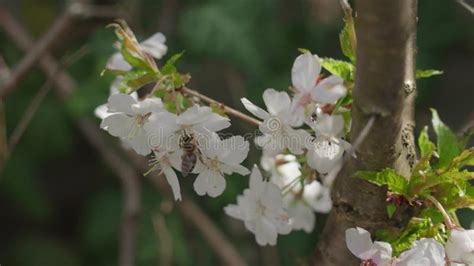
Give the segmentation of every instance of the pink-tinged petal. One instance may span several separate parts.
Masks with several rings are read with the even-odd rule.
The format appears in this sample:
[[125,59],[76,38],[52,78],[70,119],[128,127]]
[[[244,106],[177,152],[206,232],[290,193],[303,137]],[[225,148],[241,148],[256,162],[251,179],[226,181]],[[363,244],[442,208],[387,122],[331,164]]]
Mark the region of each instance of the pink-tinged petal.
[[105,118],[104,119],[101,123],[100,127],[105,130],[109,132],[112,136],[124,138],[128,138],[131,132],[135,125],[135,118],[126,115],[121,113],[117,113],[109,116]]
[[320,103],[335,103],[339,99],[345,96],[347,92],[347,90],[343,84],[343,80],[339,77],[335,76],[331,76],[321,81],[317,86],[316,86],[313,100]]
[[298,103],[297,97],[295,94],[295,97],[292,102],[291,109],[290,117],[289,121],[291,126],[293,127],[297,127],[302,126],[305,120],[305,107],[302,105]]
[[245,98],[241,98],[241,101],[245,108],[251,113],[255,116],[263,120],[269,117],[270,115],[266,111],[259,107],[254,104],[247,99]]
[[114,94],[109,97],[108,100],[108,104],[109,112],[121,112],[130,115],[134,115],[135,113],[132,108],[133,105],[137,103],[135,99],[129,95],[128,94],[118,93],[119,94]]
[[367,230],[359,227],[351,228],[346,230],[345,234],[346,242],[347,247],[351,253],[362,260],[366,260],[370,258],[372,254],[370,254],[373,244],[370,234]]
[[181,200],[180,185],[176,174],[173,169],[169,166],[164,166],[163,169],[162,169],[168,183],[172,189],[173,194],[176,201],[180,201]]
[[163,57],[167,52],[167,47],[164,43],[166,42],[166,38],[162,33],[158,32],[151,36],[141,43],[141,45],[142,49],[153,57],[157,59],[159,59]]
[[115,54],[111,56],[108,60],[106,65],[106,69],[122,71],[126,72],[131,70],[132,68],[125,60],[121,54],[119,53],[115,53]]
[[289,114],[291,106],[291,100],[289,96],[286,92],[280,92],[273,89],[266,89],[263,94],[263,99],[268,111],[271,115],[276,115],[288,113]]
[[264,246],[268,244],[269,245],[276,245],[278,233],[275,227],[271,222],[264,218],[256,220],[255,228],[255,235],[256,241],[259,245]]
[[321,70],[321,66],[320,61],[317,55],[313,55],[310,53],[305,53],[298,56],[295,60],[292,69],[291,74],[293,86],[300,92],[305,92],[310,91],[314,87],[319,76]]

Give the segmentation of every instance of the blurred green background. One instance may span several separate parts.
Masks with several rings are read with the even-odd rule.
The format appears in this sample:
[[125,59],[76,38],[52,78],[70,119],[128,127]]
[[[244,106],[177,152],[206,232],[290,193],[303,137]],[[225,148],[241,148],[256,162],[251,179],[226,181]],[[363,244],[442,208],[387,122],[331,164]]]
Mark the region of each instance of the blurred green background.
[[[0,264],[24,266],[51,265],[116,265],[122,199],[119,181],[72,123],[77,117],[90,117],[100,124],[93,114],[94,107],[106,101],[112,76],[99,76],[107,59],[114,51],[115,35],[104,26],[111,21],[95,19],[88,21],[79,21],[51,50],[57,59],[85,45],[88,53],[67,70],[78,81],[79,89],[66,105],[61,103],[53,92],[48,94],[8,161],[0,181]],[[96,4],[118,4],[129,13],[128,22],[141,40],[157,31],[165,33],[170,55],[185,50],[185,56],[178,64],[179,70],[193,75],[190,87],[243,111],[239,99],[247,96],[258,104],[262,103],[261,94],[265,88],[286,89],[290,84],[290,69],[299,48],[307,48],[321,56],[342,58],[337,37],[343,23],[338,1],[329,0],[140,0],[115,2],[107,0],[90,2]],[[417,116],[418,128],[430,121],[429,107],[437,108],[444,121],[456,131],[473,111],[474,16],[454,0],[419,0],[418,49],[417,64],[419,68],[434,68],[443,70],[445,74],[418,82]],[[181,218],[171,202],[143,178],[143,210],[140,222],[137,251],[137,265],[159,265],[171,260],[173,265],[215,265],[221,263],[196,229]],[[294,265],[311,254],[325,220],[325,215],[318,215],[316,229],[309,235],[301,231],[279,237],[277,248],[260,248],[241,223],[224,215],[222,207],[233,202],[247,184],[247,178],[232,176],[227,179],[227,189],[220,198],[197,197],[192,191],[192,178],[181,179],[182,189],[192,192],[183,199],[196,201],[235,244],[250,265]],[[46,0],[0,1],[37,39],[41,36],[69,2]],[[36,68],[19,84],[20,88],[6,99],[7,134],[11,134],[31,100],[45,81],[43,73]],[[10,68],[20,61],[24,54],[0,29],[0,53]],[[231,131],[242,134],[255,129],[235,120]],[[469,226],[473,214],[465,210],[461,214],[465,226]],[[257,162],[258,154],[252,153],[247,160],[247,166]],[[155,227],[152,221],[161,221],[162,226]],[[159,250],[171,250],[169,255]]]

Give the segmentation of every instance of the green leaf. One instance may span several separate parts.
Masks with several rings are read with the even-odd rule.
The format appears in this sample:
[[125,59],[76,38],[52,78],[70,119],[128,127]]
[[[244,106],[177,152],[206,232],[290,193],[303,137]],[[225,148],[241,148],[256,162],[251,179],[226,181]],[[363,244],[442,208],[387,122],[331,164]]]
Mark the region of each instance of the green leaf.
[[459,147],[459,143],[456,135],[452,132],[450,128],[448,127],[441,121],[437,112],[435,109],[431,109],[432,113],[432,124],[435,132],[437,136],[437,143],[439,158],[438,164],[442,167],[447,167],[454,158],[461,153],[461,148]]
[[470,148],[465,150],[459,155],[454,158],[451,163],[449,168],[456,168],[458,169],[464,166],[474,166],[474,147],[472,147]]
[[430,218],[412,218],[408,224],[405,230],[399,237],[395,242],[391,243],[393,248],[394,256],[398,256],[402,252],[410,248],[413,242],[423,237],[432,238],[436,238],[443,237],[439,235],[445,234],[442,229],[442,224],[433,224]]
[[137,90],[145,85],[150,83],[155,82],[159,79],[156,73],[141,69],[136,69],[138,70],[133,70],[129,72],[125,75],[123,80],[122,83],[131,90],[128,92]]
[[324,69],[325,69],[332,74],[340,77],[344,80],[346,81],[353,82],[354,80],[354,74],[355,68],[353,64],[349,62],[340,60],[338,60],[331,58],[321,58],[321,63]]
[[420,133],[418,140],[418,145],[420,149],[422,157],[427,155],[433,152],[436,148],[435,144],[429,140],[428,131],[428,126],[425,126],[421,132]]
[[389,219],[391,219],[397,208],[396,204],[392,203],[388,205],[387,206],[387,212]]
[[393,192],[397,194],[407,196],[408,182],[406,178],[397,174],[394,169],[387,168],[379,172],[371,171],[358,171],[356,174],[358,177],[380,186],[385,185],[388,187],[389,191]]
[[305,48],[298,48],[298,51],[303,54],[307,53],[311,53],[312,54],[310,50]]
[[432,76],[439,75],[443,74],[443,71],[432,69],[422,69],[420,70],[416,70],[416,79],[418,79],[427,78]]
[[181,58],[185,51],[180,52],[182,53],[175,54],[170,58],[168,59],[162,69],[162,73],[165,75],[169,75],[173,74],[177,72],[175,65],[176,62]]
[[[339,37],[341,49],[344,55],[352,61],[350,62],[355,62],[355,53],[354,48],[352,42],[355,42],[355,36],[352,36],[353,29],[353,25],[349,24],[348,21],[349,19],[345,18],[347,19],[344,19],[345,24],[343,29],[339,35]],[[348,14],[346,15],[352,16],[352,14]]]

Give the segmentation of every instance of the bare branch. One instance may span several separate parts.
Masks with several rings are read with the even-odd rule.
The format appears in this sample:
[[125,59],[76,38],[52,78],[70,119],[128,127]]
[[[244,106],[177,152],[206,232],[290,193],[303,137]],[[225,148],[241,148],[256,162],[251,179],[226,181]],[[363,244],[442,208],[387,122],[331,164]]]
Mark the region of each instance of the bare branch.
[[[128,163],[121,160],[105,141],[95,123],[85,120],[76,120],[76,124],[89,142],[97,149],[108,165],[117,175],[122,180],[124,192],[124,218],[122,222],[121,250],[128,249],[134,245],[134,236],[136,233],[136,216],[137,196],[139,193],[139,186],[134,183],[139,181],[137,175],[131,169]],[[195,203],[188,201],[179,203],[178,208],[183,217],[189,220],[191,225],[195,226],[209,242],[214,251],[221,259],[225,265],[245,265],[245,261],[241,258],[236,250],[231,243],[217,227],[209,217]],[[12,40],[22,49],[26,51],[32,48],[34,44],[31,38],[21,26],[10,16],[10,21],[5,25],[15,25],[15,32],[7,31]],[[77,83],[65,72],[61,71],[58,75],[65,77],[65,79],[58,80],[55,84],[55,88],[62,100],[66,100],[71,94],[75,87],[69,85]],[[58,64],[54,60],[46,54],[40,61],[40,67],[47,76],[53,76],[54,70]],[[146,172],[148,166],[146,160],[135,154],[133,158],[141,165],[142,172]],[[163,185],[156,185],[160,190],[167,194],[172,198],[171,192],[167,185],[163,183],[164,178],[158,178]],[[1,19],[0,21],[1,26],[5,26]],[[125,230],[125,228],[131,228],[131,230]],[[70,82],[62,82],[65,80]]]
[[468,11],[473,15],[474,15],[474,7],[473,7],[467,3],[463,0],[456,0],[456,2],[457,2]]
[[[128,164],[119,157],[116,152],[107,145],[95,123],[85,120],[76,120],[76,125],[86,137],[92,146],[96,149],[103,159],[120,180],[122,184],[124,198],[119,253],[119,266],[129,266],[134,265],[135,251],[135,246],[139,214],[141,206],[140,197],[141,192],[139,178],[133,168],[128,167]],[[75,81],[62,70],[59,63],[55,62],[54,59],[46,54],[39,54],[37,60],[41,61],[40,66],[50,80],[55,80],[54,84],[61,99],[66,100],[71,94],[74,88]],[[22,27],[10,16],[4,10],[0,9],[0,24],[5,30],[16,44],[24,51],[34,50],[35,45],[32,39]],[[55,39],[55,36],[50,36],[51,39]],[[57,69],[60,71],[56,76]],[[54,76],[61,77],[56,79]]]
[[46,96],[49,92],[56,78],[57,73],[61,71],[62,68],[66,69],[72,64],[76,62],[80,57],[84,56],[87,51],[84,46],[73,54],[64,58],[60,64],[56,66],[56,69],[52,75],[48,77],[45,82],[34,97],[28,106],[18,124],[12,133],[9,139],[8,144],[9,153],[11,153],[23,135],[26,130],[39,107]]
[[184,87],[183,90],[186,94],[196,97],[200,99],[209,104],[214,104],[220,107],[226,113],[237,118],[254,125],[259,126],[262,122],[247,115],[237,110],[227,106],[209,97],[202,94],[197,91]]
[[[52,44],[63,34],[70,29],[72,18],[71,13],[65,12],[58,17],[53,23],[53,24],[45,34],[13,69],[9,78],[4,82],[0,88],[0,97],[4,97],[11,93],[23,78],[36,63],[43,54],[48,51]],[[0,23],[3,25],[7,24],[4,20],[9,18],[8,13],[6,10],[0,8]]]

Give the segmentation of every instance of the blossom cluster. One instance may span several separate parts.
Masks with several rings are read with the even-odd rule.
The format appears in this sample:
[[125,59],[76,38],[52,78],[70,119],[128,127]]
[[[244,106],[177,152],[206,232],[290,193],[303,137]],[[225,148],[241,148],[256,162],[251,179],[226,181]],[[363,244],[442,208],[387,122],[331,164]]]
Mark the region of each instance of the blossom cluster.
[[[96,115],[103,120],[100,126],[110,134],[121,139],[123,143],[142,156],[153,154],[152,170],[157,170],[163,173],[172,189],[175,200],[181,200],[180,187],[176,171],[184,173],[183,167],[197,175],[193,186],[198,195],[208,195],[212,197],[218,197],[224,191],[226,184],[224,176],[235,172],[244,175],[250,174],[248,170],[240,164],[247,156],[250,144],[240,136],[235,136],[225,139],[221,139],[217,132],[230,126],[229,119],[212,111],[210,107],[195,104],[180,112],[171,112],[166,109],[162,99],[158,97],[151,97],[139,98],[135,91],[128,93],[120,92],[121,86],[127,86],[123,82],[124,76],[120,74],[112,84],[108,103],[97,108]],[[164,56],[167,50],[164,34],[158,33],[136,46],[137,51],[153,56],[156,60]],[[133,68],[124,58],[121,53],[116,53],[108,60],[107,69],[115,71],[129,71]],[[187,141],[185,149],[183,141]],[[135,36],[126,36],[132,38]]]
[[397,258],[392,258],[392,248],[389,243],[380,241],[372,241],[369,232],[362,228],[357,227],[346,230],[346,242],[348,250],[361,260],[361,265],[382,266],[407,266],[411,265],[422,266],[440,266],[449,265],[453,266],[470,265],[474,265],[474,230],[466,230],[460,227],[452,229],[445,245],[432,238],[422,238],[413,242],[410,248],[401,253]]
[[[117,24],[115,30],[121,41],[118,45],[120,51],[112,56],[107,63],[106,70],[117,75],[110,88],[110,96],[107,103],[96,108],[96,116],[102,119],[101,128],[122,141],[123,145],[144,156],[152,155],[150,170],[164,175],[173,192],[175,200],[181,200],[179,176],[185,177],[189,174],[197,174],[193,186],[197,194],[217,197],[224,192],[226,185],[225,176],[235,173],[245,176],[250,174],[249,187],[237,199],[237,204],[225,207],[225,212],[230,216],[244,221],[245,227],[254,234],[258,245],[275,245],[279,234],[287,234],[294,230],[303,230],[309,233],[313,230],[316,218],[315,212],[328,213],[332,206],[330,194],[331,179],[326,177],[338,170],[343,154],[351,145],[343,139],[350,125],[350,105],[342,105],[341,100],[346,97],[348,90],[344,80],[335,74],[325,78],[321,73],[321,58],[307,51],[296,58],[291,71],[292,88],[290,93],[271,89],[265,90],[262,97],[267,109],[260,108],[244,97],[241,101],[247,110],[261,120],[259,127],[260,135],[254,137],[255,145],[263,150],[260,165],[263,172],[255,164],[251,172],[241,164],[249,153],[249,142],[241,136],[222,138],[218,132],[231,126],[229,118],[210,106],[206,106],[183,92],[186,76],[178,73],[174,63],[182,54],[172,56],[160,69],[155,61],[164,57],[167,51],[166,37],[158,32],[140,44],[127,26]],[[137,91],[150,83],[155,83],[151,90]]]
[[[334,75],[324,78],[321,74],[321,62],[317,55],[307,52],[298,56],[294,62],[291,73],[292,87],[292,97],[286,92],[268,89],[263,92],[263,100],[266,106],[266,111],[244,97],[241,101],[247,110],[262,121],[258,129],[263,133],[255,138],[255,144],[262,149],[261,167],[269,174],[269,182],[263,182],[268,190],[281,192],[283,196],[277,200],[273,194],[256,193],[251,181],[250,187],[237,200],[237,205],[230,205],[225,210],[230,216],[243,220],[247,229],[255,234],[258,244],[276,244],[277,234],[286,234],[290,229],[311,232],[315,224],[315,212],[326,213],[331,210],[332,204],[330,194],[331,178],[327,177],[340,169],[344,151],[350,148],[350,144],[344,140],[344,129],[349,127],[343,117],[343,113],[347,113],[351,110],[336,104],[347,95],[347,89],[342,78]],[[278,208],[266,206],[265,202],[279,203]],[[282,226],[282,219],[276,221],[274,217],[286,217],[286,226]],[[259,171],[255,169],[253,175],[260,175]]]

